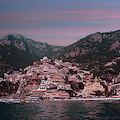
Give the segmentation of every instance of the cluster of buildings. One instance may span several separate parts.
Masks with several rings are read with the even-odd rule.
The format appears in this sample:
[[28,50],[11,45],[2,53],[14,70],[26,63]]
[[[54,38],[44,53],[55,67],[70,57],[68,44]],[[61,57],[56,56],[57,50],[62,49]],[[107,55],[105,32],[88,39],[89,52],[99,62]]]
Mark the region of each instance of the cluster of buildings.
[[88,71],[82,70],[78,67],[69,62],[64,62],[61,60],[54,59],[56,60],[49,59],[46,57],[45,57],[38,62],[34,62],[32,66],[29,66],[25,68],[19,72],[17,71],[15,71],[11,74],[4,73],[4,79],[5,81],[9,81],[15,84],[15,83],[19,83],[19,87],[17,90],[16,94],[12,95],[14,96],[18,96],[18,98],[26,99],[27,100],[36,98],[37,99],[69,99],[72,97],[79,97],[77,98],[89,97],[104,96],[106,95],[106,91],[109,92],[113,91],[116,95],[120,96],[120,87],[119,83],[114,84],[114,79],[112,83],[108,83],[104,80],[102,80],[99,78],[98,78]]

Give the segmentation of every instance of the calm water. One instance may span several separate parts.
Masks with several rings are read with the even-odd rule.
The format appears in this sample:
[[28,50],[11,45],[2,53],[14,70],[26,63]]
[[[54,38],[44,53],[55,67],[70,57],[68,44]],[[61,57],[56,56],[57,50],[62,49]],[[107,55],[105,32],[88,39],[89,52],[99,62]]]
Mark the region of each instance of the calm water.
[[85,102],[50,102],[32,103],[10,104],[0,103],[0,120],[120,120],[120,102],[107,103],[97,102],[93,102],[87,101]]

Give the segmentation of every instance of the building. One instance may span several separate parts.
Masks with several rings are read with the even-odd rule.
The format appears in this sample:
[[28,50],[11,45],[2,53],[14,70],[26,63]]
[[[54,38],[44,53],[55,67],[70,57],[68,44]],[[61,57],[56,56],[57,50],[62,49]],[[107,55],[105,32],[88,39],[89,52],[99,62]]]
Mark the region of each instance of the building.
[[57,75],[55,77],[54,75],[51,81],[52,84],[57,85],[64,84],[65,81],[61,76]]
[[77,76],[73,75],[69,77],[68,80],[68,81],[79,82],[80,81]]
[[72,90],[70,84],[61,84],[63,85],[58,85],[57,88],[57,90]]
[[70,97],[69,94],[69,93],[62,91],[58,91],[58,92],[54,90],[55,91],[47,91],[44,95],[44,97],[50,99],[50,98],[53,99],[66,99]]
[[117,88],[115,91],[115,92],[120,98],[120,88]]
[[38,89],[35,89],[31,91],[31,97],[36,97],[43,98],[44,94],[47,90],[47,89],[46,85],[40,85]]
[[85,73],[83,78],[85,82],[86,81],[93,81],[94,79],[93,78],[93,74],[87,73]]
[[96,76],[93,83],[91,82],[86,83],[84,88],[82,92],[82,96],[85,97],[91,96],[91,94],[95,94],[96,90],[97,91],[105,92],[103,91],[105,90],[101,84],[100,86],[100,82]]

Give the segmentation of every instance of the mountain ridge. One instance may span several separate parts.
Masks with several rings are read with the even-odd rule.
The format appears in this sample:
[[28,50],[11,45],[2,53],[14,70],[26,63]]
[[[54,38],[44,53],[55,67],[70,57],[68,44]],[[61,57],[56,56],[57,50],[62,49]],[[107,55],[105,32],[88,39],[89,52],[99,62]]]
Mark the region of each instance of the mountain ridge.
[[[93,34],[91,34],[82,39],[79,40],[73,44],[70,45],[61,49],[61,50],[58,55],[57,53],[57,58],[67,61],[70,61],[79,63],[81,68],[84,69],[90,70],[92,72],[96,73],[96,75],[101,76],[107,71],[109,71],[109,69],[116,74],[118,74],[120,71],[120,62],[118,58],[120,57],[120,30],[116,30],[118,31],[107,32],[103,33],[97,32]],[[109,66],[105,67],[107,66],[104,65],[115,60],[116,58],[116,64]]]
[[[11,34],[1,40],[0,41],[0,45],[4,46],[6,44],[9,46],[11,44],[19,50],[27,52],[26,57],[28,53],[31,57],[32,55],[32,62],[36,60],[38,60],[46,56],[49,58],[58,58],[63,60],[64,61],[69,61],[75,63],[79,63],[79,67],[82,69],[85,69],[90,71],[94,73],[98,76],[102,76],[103,78],[107,78],[107,77],[111,79],[112,77],[118,74],[119,74],[120,70],[120,58],[119,60],[120,54],[120,30],[116,30],[118,31],[105,32],[101,33],[102,32],[97,32],[89,35],[68,46],[64,47],[60,46],[55,46],[47,44],[48,43],[37,42],[31,39],[26,38],[19,34],[15,35],[15,36]],[[3,56],[0,53],[0,58],[1,60]],[[9,41],[10,39],[11,41],[11,42]],[[7,55],[9,53],[8,51]]]
[[6,72],[10,68],[16,69],[23,68],[27,66],[32,64],[34,61],[38,61],[40,59],[45,56],[48,56],[50,59],[54,52],[55,52],[61,48],[61,46],[56,46],[50,45],[46,43],[38,42],[28,38],[23,37],[21,34],[12,35],[14,34],[8,34],[2,39],[0,39],[0,72],[2,73]]

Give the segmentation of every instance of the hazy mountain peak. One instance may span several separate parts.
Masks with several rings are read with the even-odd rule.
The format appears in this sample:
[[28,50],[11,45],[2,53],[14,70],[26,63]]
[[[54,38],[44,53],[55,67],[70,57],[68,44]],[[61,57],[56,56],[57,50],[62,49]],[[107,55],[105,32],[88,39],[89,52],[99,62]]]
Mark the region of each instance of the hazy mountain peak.
[[20,39],[24,40],[26,38],[24,37],[20,34],[16,34],[15,36],[14,34],[14,37]]

